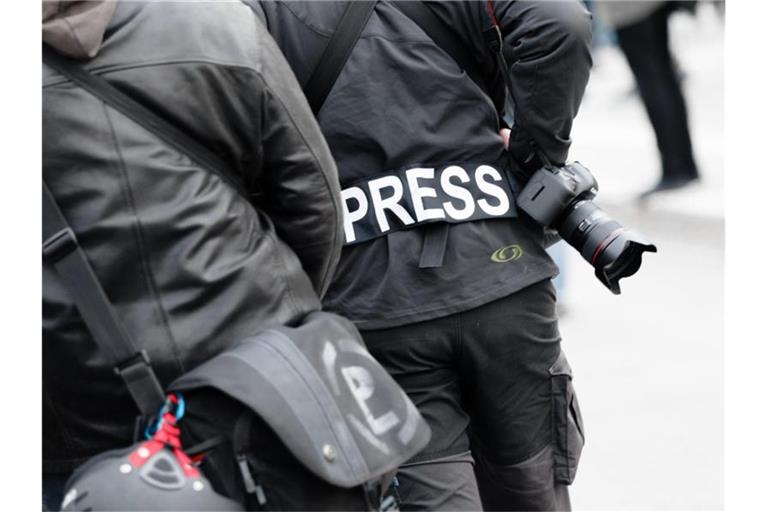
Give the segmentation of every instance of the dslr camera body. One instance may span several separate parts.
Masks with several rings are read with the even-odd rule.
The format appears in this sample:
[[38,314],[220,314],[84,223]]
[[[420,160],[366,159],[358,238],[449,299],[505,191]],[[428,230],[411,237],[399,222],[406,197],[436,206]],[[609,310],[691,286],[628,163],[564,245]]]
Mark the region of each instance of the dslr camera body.
[[625,228],[617,221],[610,217],[592,201],[598,192],[597,182],[589,170],[578,161],[561,167],[544,166],[533,174],[517,198],[518,207],[539,224],[557,231],[561,238],[577,250],[595,269],[595,276],[615,294],[620,294],[619,279],[635,274],[641,266],[643,252],[656,252],[657,248],[638,232]]

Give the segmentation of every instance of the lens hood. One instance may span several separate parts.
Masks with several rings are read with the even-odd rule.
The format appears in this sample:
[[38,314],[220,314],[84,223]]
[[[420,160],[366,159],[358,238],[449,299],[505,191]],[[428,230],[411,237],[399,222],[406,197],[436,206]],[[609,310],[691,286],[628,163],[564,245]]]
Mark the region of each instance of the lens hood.
[[619,283],[620,279],[635,274],[640,268],[642,261],[642,253],[647,252],[657,252],[657,247],[639,233],[632,230],[622,229],[603,247],[593,257],[592,263],[595,268],[595,275],[601,282],[615,294],[621,294]]

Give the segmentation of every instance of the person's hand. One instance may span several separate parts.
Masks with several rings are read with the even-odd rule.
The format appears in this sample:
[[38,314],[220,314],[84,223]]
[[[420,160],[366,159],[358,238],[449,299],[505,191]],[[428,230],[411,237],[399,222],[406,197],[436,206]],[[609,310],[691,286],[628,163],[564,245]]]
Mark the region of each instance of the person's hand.
[[508,128],[503,128],[500,130],[500,134],[502,138],[504,145],[505,149],[508,149],[509,140],[511,132],[512,131]]

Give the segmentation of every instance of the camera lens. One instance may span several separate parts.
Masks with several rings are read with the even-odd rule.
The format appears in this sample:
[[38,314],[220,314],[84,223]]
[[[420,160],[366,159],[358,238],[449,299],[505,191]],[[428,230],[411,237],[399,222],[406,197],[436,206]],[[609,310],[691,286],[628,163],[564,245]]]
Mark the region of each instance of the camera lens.
[[556,228],[562,238],[580,252],[583,258],[594,267],[596,277],[615,294],[620,294],[619,279],[633,275],[640,268],[643,252],[656,252],[656,247],[639,234],[625,228],[618,222],[610,217],[594,203],[588,199],[574,202]]

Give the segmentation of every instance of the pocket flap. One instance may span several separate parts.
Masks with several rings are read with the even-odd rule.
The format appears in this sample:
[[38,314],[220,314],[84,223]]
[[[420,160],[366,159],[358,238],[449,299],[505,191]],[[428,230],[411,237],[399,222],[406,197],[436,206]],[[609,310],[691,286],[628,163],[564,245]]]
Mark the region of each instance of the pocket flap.
[[354,487],[395,469],[422,449],[430,438],[429,428],[413,404],[381,365],[370,356],[354,326],[347,320],[329,313],[311,313],[297,328],[282,327],[266,330],[241,342],[176,380],[169,388],[175,392],[204,387],[213,387],[246,405],[267,422],[298,460],[319,477],[340,487]]
[[549,368],[549,372],[551,376],[562,375],[566,375],[572,378],[572,371],[570,366],[565,355],[564,351],[561,350],[555,363]]

